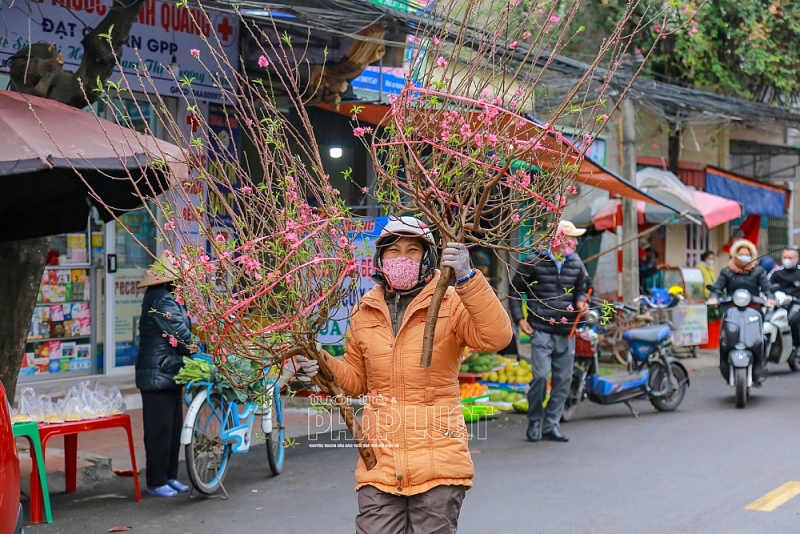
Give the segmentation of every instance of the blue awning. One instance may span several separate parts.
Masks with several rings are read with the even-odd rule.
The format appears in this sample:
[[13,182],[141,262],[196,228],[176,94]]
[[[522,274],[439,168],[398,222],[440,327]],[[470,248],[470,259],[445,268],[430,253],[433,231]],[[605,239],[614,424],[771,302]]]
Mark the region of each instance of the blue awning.
[[712,168],[706,168],[706,192],[725,198],[739,202],[743,207],[745,213],[780,218],[784,218],[786,211],[786,192],[779,188],[749,180]]

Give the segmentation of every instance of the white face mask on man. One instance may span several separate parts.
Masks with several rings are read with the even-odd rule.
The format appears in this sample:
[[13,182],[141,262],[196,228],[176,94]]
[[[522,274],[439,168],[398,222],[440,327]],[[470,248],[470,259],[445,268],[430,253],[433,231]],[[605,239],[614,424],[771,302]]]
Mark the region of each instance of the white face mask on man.
[[782,265],[784,269],[792,269],[796,268],[797,264],[797,261],[790,259],[783,259],[782,261]]

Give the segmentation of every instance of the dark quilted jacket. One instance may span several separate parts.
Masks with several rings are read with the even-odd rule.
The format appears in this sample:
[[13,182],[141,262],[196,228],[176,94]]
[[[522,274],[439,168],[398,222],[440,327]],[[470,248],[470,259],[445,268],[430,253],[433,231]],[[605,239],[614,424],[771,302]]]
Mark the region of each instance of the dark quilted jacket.
[[738,274],[734,273],[729,267],[725,267],[721,272],[711,291],[711,296],[719,298],[724,294],[731,295],[738,289],[745,289],[750,292],[752,296],[758,297],[761,293],[765,294],[768,298],[773,298],[772,284],[768,278],[765,270],[761,266],[757,266],[748,273]]
[[[523,318],[521,296],[527,294],[528,320],[534,330],[561,335],[568,335],[577,316],[577,311],[568,311],[569,305],[576,309],[579,301],[585,300],[588,286],[588,279],[583,263],[573,255],[564,260],[560,274],[554,261],[544,251],[533,255],[527,262],[520,264],[517,274],[512,278],[511,287],[510,311],[515,324]],[[568,320],[562,323],[564,317]]]
[[796,268],[792,269],[785,269],[785,268],[773,272],[769,278],[773,291],[782,291],[791,296],[800,298],[800,269]]
[[[183,365],[182,358],[190,353],[188,346],[192,342],[191,323],[187,315],[187,310],[176,301],[167,284],[149,287],[145,293],[142,305],[142,314],[140,320],[140,344],[136,367],[136,387],[142,391],[156,391],[181,389],[174,381],[174,377]],[[179,342],[175,348],[170,345],[169,336],[173,336]]]

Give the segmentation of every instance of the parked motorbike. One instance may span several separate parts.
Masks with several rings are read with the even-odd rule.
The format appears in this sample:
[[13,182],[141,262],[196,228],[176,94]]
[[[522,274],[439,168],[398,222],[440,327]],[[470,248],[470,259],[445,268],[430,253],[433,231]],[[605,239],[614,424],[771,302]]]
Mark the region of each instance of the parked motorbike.
[[[727,362],[727,379],[730,386],[735,388],[735,400],[737,408],[745,408],[752,387],[754,383],[753,370],[755,363],[759,361],[764,353],[764,341],[763,318],[761,310],[753,307],[754,304],[762,306],[766,304],[762,298],[753,296],[747,289],[738,289],[731,295],[719,299],[719,305],[727,305],[722,321],[720,337],[720,362]],[[720,368],[724,378],[726,371],[725,366]]]
[[777,303],[776,308],[766,313],[764,320],[765,353],[769,363],[783,364],[788,363],[792,371],[800,371],[800,352],[798,347],[793,347],[791,329],[789,322],[789,317],[792,307],[798,304],[798,299],[778,290],[774,295]]
[[[630,405],[629,401],[646,396],[657,410],[667,412],[676,410],[684,399],[689,383],[688,372],[681,362],[672,355],[672,330],[668,325],[656,324],[625,331],[622,337],[628,347],[628,368],[627,372],[606,376],[600,376],[596,349],[591,356],[576,353],[576,360],[571,387],[561,420],[570,421],[573,417],[578,405],[586,398],[592,402],[603,405],[622,403],[626,404],[634,416],[638,417],[638,412]],[[648,302],[653,307],[667,306]]]

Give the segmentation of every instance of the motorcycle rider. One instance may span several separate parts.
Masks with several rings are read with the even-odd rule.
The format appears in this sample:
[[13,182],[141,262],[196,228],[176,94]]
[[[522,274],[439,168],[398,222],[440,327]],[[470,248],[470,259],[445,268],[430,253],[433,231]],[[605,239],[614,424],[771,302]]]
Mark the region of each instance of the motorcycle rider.
[[[771,282],[768,280],[766,271],[756,263],[757,249],[752,242],[743,239],[735,242],[731,248],[731,258],[727,267],[722,270],[718,279],[712,286],[708,304],[716,305],[723,294],[732,295],[737,289],[745,289],[754,297],[764,294],[768,298],[767,306],[772,307],[776,306]],[[763,354],[759,354],[753,370],[753,378],[755,383],[759,385],[765,380],[766,358]],[[720,353],[720,370],[723,377],[727,380],[729,375],[729,363]]]
[[[782,253],[782,269],[775,270],[770,278],[772,285],[772,289],[776,291],[781,291],[792,297],[800,298],[800,269],[798,269],[798,263],[800,256],[797,247],[792,246],[784,249]],[[800,349],[800,306],[795,301],[789,310],[789,321],[792,332],[792,339],[794,350]]]

